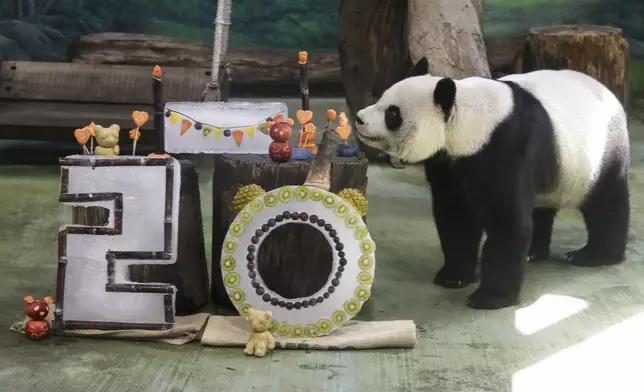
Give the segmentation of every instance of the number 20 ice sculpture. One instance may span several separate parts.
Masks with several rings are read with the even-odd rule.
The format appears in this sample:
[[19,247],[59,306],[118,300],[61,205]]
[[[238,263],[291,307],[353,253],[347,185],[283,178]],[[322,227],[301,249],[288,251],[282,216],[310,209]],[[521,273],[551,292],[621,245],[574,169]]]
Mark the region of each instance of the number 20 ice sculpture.
[[181,180],[179,162],[173,158],[77,156],[61,158],[61,202],[74,206],[100,206],[111,210],[107,226],[65,225],[59,232],[59,257],[54,328],[56,332],[71,329],[164,329],[173,327],[175,314],[175,286],[161,283],[135,283],[127,280],[128,264],[171,264],[175,262],[178,236],[179,192]]

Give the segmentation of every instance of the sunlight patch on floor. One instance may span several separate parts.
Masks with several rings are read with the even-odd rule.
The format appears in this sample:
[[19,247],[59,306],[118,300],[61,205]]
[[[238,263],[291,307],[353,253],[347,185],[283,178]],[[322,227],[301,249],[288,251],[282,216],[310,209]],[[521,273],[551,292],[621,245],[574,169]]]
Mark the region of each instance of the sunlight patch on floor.
[[519,332],[525,335],[529,335],[548,327],[564,319],[580,312],[588,307],[588,303],[580,299],[568,296],[550,294],[546,294],[530,305],[520,309],[515,312],[515,326]]
[[512,392],[554,392],[561,391],[570,392],[574,391],[595,392],[617,391],[624,392],[636,391],[641,392],[644,388],[642,380],[642,363],[644,359],[644,312],[643,312],[608,329],[580,343],[563,350],[556,354],[516,373],[513,377]]

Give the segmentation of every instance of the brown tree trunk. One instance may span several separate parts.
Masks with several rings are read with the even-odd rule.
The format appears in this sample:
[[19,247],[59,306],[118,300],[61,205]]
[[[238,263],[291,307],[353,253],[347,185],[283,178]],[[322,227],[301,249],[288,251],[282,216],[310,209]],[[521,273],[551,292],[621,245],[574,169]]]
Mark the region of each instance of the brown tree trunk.
[[[287,185],[302,185],[306,180],[312,163],[297,161],[292,161],[285,163],[275,163],[266,155],[240,155],[224,154],[214,156],[213,195],[212,262],[211,290],[213,302],[225,308],[231,308],[232,304],[228,296],[223,282],[220,265],[223,243],[229,227],[237,215],[232,206],[232,200],[239,189],[246,184],[256,184],[268,191]],[[300,225],[284,225],[269,233],[271,241],[264,241],[258,252],[258,268],[264,282],[274,291],[291,298],[305,296],[315,292],[319,285],[327,281],[330,270],[331,250],[325,237],[318,238],[316,229]],[[364,157],[354,158],[333,157],[331,161],[331,184],[330,191],[336,193],[345,188],[355,188],[366,194],[368,160]]]
[[[357,111],[375,102],[386,89],[396,82],[402,79],[411,65],[407,50],[405,27],[407,15],[407,0],[343,0],[341,4],[340,17],[340,42],[339,51],[345,95],[351,118],[355,118]],[[389,158],[383,153],[360,143],[360,147],[370,161],[384,161]]]
[[516,69],[521,72],[528,72],[541,69],[570,69],[579,71],[595,78],[612,91],[627,109],[629,104],[629,47],[619,28],[589,25],[564,25],[530,29],[522,54],[517,59]]

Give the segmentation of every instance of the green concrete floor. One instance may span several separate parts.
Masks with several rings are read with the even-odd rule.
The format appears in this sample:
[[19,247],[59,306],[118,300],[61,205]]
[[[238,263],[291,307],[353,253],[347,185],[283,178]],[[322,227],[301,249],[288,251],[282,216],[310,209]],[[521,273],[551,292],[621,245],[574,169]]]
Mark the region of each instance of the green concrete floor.
[[[632,197],[632,229],[627,262],[617,267],[586,269],[571,267],[558,260],[563,253],[583,245],[585,238],[584,226],[576,212],[566,212],[557,220],[553,243],[553,260],[528,266],[521,306],[494,311],[475,311],[464,306],[465,297],[475,289],[446,290],[430,283],[443,260],[432,219],[430,195],[419,166],[398,170],[383,165],[369,168],[369,227],[377,246],[377,272],[372,297],[357,318],[363,320],[413,319],[418,325],[418,342],[414,350],[314,351],[277,350],[263,359],[245,357],[241,348],[205,348],[196,343],[182,346],[73,338],[55,338],[35,343],[9,330],[9,326],[23,316],[25,294],[40,297],[55,294],[56,230],[72,216],[69,208],[58,204],[59,170],[56,165],[40,166],[6,165],[0,167],[0,296],[0,392],[23,391],[81,392],[170,391],[466,391],[642,391],[640,365],[644,355],[644,235],[644,216],[639,208],[644,201],[644,125],[634,125],[632,131],[634,143],[631,175]],[[211,170],[208,164],[201,164],[200,173],[204,221],[208,253],[211,215]]]

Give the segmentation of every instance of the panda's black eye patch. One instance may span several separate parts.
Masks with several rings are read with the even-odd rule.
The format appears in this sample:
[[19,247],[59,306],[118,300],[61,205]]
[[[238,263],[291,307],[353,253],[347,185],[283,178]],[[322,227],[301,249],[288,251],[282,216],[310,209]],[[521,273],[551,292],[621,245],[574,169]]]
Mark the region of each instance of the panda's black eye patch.
[[401,127],[402,123],[402,118],[399,106],[391,105],[385,111],[384,118],[386,127],[391,131],[395,131]]

